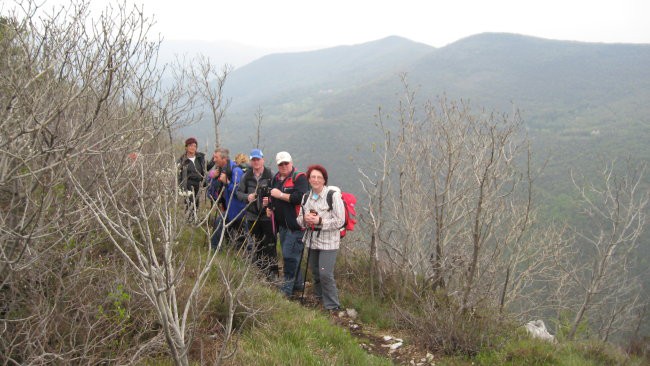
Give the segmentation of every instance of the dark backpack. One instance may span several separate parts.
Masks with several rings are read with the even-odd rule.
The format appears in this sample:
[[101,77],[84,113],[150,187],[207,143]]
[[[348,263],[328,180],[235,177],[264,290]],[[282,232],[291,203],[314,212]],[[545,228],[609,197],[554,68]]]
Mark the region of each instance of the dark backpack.
[[206,192],[206,194],[211,201],[215,201],[219,200],[223,189],[223,184],[216,178],[219,176],[215,176],[215,178],[209,178],[208,182],[208,186]]
[[[214,178],[208,178],[208,185],[206,193],[209,198],[214,201],[218,200],[224,188],[223,183],[218,180],[219,175],[223,172],[225,173],[228,180],[232,180],[233,167],[239,166],[245,174],[247,167],[244,165],[237,165],[232,162],[228,159],[228,164],[223,168],[215,167],[217,172]],[[222,200],[225,200],[225,197],[221,197]],[[207,176],[209,172],[205,174]]]
[[[340,238],[346,237],[347,231],[353,231],[354,227],[357,222],[356,217],[356,211],[355,207],[357,200],[355,196],[351,193],[341,191],[339,187],[333,186],[329,186],[329,190],[326,197],[326,200],[328,204],[328,211],[331,211],[333,208],[333,194],[335,190],[341,193],[341,197],[344,205],[344,214],[345,220],[343,226],[340,227]],[[302,206],[306,203],[306,199],[309,195],[304,195]]]

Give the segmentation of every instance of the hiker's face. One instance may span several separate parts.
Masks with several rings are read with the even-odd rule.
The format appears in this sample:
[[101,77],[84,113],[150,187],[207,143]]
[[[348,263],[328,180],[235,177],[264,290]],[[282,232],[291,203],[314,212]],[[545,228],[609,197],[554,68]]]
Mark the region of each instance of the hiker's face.
[[226,165],[227,161],[228,160],[223,157],[222,157],[220,153],[216,152],[215,151],[213,158],[216,165],[223,168]]
[[323,174],[318,170],[312,170],[309,177],[309,182],[312,188],[313,189],[318,192],[323,188],[325,182]]
[[278,170],[281,176],[286,176],[291,172],[292,168],[292,163],[290,162],[283,162],[279,164],[278,165]]
[[292,163],[288,162],[283,162],[279,164],[278,165],[278,170],[281,176],[286,176],[291,172],[292,168]]
[[259,170],[263,168],[264,164],[264,159],[262,158],[252,158],[251,161],[251,167],[255,170]]
[[197,144],[195,143],[190,143],[192,144],[186,145],[186,149],[187,155],[191,156],[195,155],[197,148]]

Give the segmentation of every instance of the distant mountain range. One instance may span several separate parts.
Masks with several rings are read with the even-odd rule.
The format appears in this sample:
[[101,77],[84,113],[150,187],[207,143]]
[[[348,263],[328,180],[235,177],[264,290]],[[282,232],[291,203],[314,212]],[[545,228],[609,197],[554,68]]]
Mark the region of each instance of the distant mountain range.
[[227,92],[233,99],[233,110],[244,110],[252,104],[272,108],[275,103],[295,103],[294,98],[298,95],[320,95],[354,89],[369,82],[383,78],[395,72],[407,70],[417,60],[435,50],[430,46],[414,42],[398,37],[391,37],[380,40],[353,46],[342,46],[309,52],[273,54],[261,58],[233,72],[227,86]]
[[[647,162],[650,158],[650,45],[628,44],[604,44],[558,41],[511,34],[487,33],[466,38],[439,49],[396,36],[353,46],[343,46],[308,52],[270,54],[234,70],[226,84],[226,94],[233,100],[222,129],[225,145],[235,152],[249,151],[255,134],[256,112],[262,111],[263,148],[269,157],[281,150],[291,151],[300,167],[317,161],[332,167],[331,177],[348,185],[357,185],[356,166],[351,160],[359,160],[378,137],[374,128],[378,108],[385,112],[395,111],[403,91],[399,75],[405,73],[420,102],[444,95],[449,99],[468,99],[474,108],[509,113],[515,108],[520,110],[538,159],[550,159],[548,179],[565,178],[568,167],[591,165],[596,156],[619,157],[630,155]],[[212,126],[205,121],[189,128],[182,133],[212,136]]]
[[216,65],[223,65],[227,64],[237,68],[256,60],[263,56],[272,52],[272,50],[244,45],[238,43],[223,41],[216,41],[212,42],[191,40],[163,40],[159,52],[159,60],[161,64],[173,62],[178,57],[183,57],[190,58],[195,57],[199,54],[210,58],[211,62]]

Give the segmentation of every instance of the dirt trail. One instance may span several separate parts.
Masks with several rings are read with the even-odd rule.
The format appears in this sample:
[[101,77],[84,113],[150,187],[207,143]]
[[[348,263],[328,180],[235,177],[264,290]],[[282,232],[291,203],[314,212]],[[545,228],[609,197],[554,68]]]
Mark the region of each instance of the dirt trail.
[[[348,308],[340,311],[329,314],[331,321],[335,324],[348,330],[352,336],[358,339],[360,346],[369,353],[378,356],[388,358],[395,364],[400,365],[435,365],[435,357],[424,349],[418,348],[415,344],[410,344],[407,340],[386,331],[378,331],[365,326],[359,321],[356,310]],[[317,309],[321,307],[313,296],[306,294],[302,300],[297,299],[302,305],[311,308]]]

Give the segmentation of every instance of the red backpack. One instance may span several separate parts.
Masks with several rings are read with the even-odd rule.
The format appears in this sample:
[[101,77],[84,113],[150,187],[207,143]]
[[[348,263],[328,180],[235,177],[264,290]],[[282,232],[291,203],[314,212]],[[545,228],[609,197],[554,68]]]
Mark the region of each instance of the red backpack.
[[332,197],[335,190],[340,192],[343,203],[344,204],[345,220],[343,225],[340,229],[340,234],[341,238],[345,237],[348,231],[353,231],[354,227],[357,222],[356,217],[356,211],[355,207],[357,200],[355,196],[351,193],[341,191],[339,187],[333,186],[329,186],[330,190],[328,191],[327,198],[327,203],[331,212],[333,204],[333,199]]
[[[353,231],[354,227],[357,222],[356,217],[356,211],[355,207],[357,200],[355,196],[351,193],[347,192],[342,192],[339,187],[333,186],[327,186],[330,188],[327,194],[326,199],[329,207],[327,211],[331,211],[333,208],[333,195],[334,191],[340,192],[344,206],[344,213],[345,219],[344,223],[340,228],[340,237],[343,238],[347,233],[347,231]],[[303,196],[302,206],[304,206],[308,197],[308,193]]]

